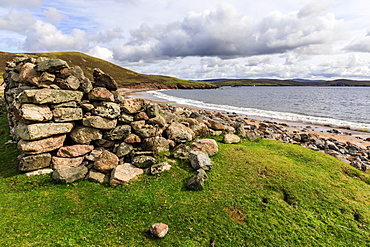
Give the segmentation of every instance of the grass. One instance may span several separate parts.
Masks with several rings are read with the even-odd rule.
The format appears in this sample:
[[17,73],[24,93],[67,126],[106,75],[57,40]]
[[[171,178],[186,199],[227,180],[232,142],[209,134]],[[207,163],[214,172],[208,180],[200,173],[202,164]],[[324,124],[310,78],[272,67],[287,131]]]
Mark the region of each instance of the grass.
[[[306,149],[300,146],[269,140],[260,140],[234,145],[219,144],[220,152],[212,158],[215,167],[211,170],[204,190],[195,192],[186,190],[184,186],[193,173],[187,162],[177,162],[170,171],[154,176],[145,175],[129,184],[112,188],[93,183],[82,181],[67,185],[53,184],[49,176],[27,177],[17,173],[17,152],[15,144],[4,144],[10,139],[6,118],[0,115],[0,131],[4,132],[0,140],[0,213],[0,246],[202,246],[209,246],[210,239],[214,239],[216,246],[368,246],[370,242],[369,225],[370,218],[369,205],[370,187],[368,174],[360,172],[332,157]],[[163,239],[154,239],[147,232],[150,225],[157,222],[163,222],[169,225],[169,234]]]

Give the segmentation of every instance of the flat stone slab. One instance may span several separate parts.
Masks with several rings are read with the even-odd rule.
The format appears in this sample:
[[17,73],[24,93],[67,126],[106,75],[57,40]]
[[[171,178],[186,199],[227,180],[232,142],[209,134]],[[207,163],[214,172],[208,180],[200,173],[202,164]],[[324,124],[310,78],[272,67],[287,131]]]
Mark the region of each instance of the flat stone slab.
[[21,103],[47,104],[54,104],[72,101],[81,101],[81,100],[83,96],[83,92],[78,91],[66,90],[43,89],[31,89],[29,90],[24,90],[21,94],[19,98]]
[[23,104],[21,108],[21,115],[23,119],[28,120],[40,122],[43,122],[51,120],[53,118],[53,114],[49,107],[45,105],[25,104]]
[[23,172],[30,171],[32,171],[43,168],[50,167],[51,159],[51,154],[49,153],[44,153],[40,154],[32,155],[28,156],[24,156],[19,159],[19,170]]
[[89,127],[79,126],[72,130],[70,136],[72,139],[74,141],[81,144],[85,144],[90,142],[94,140],[97,140],[102,138],[102,134],[100,130],[98,129],[93,128]]
[[55,150],[63,146],[64,142],[66,138],[66,135],[61,135],[57,136],[54,136],[39,140],[34,141],[30,141],[20,140],[18,143],[18,148],[23,152],[26,154],[36,154],[49,152],[53,150]]
[[54,121],[57,122],[68,122],[77,121],[83,119],[83,113],[82,108],[57,108],[53,110]]
[[73,157],[77,157],[82,156],[90,152],[94,149],[94,147],[93,145],[89,145],[77,144],[78,145],[67,146],[61,147],[58,151],[56,156],[69,158]]
[[118,186],[116,185],[127,183],[132,180],[137,178],[140,175],[144,173],[145,172],[141,169],[134,166],[129,163],[125,163],[121,165],[119,165],[114,169],[113,170],[111,174],[110,185],[113,186]]
[[80,166],[71,168],[63,169],[58,169],[54,171],[52,175],[52,179],[60,183],[71,183],[76,181],[85,177],[88,172],[88,168],[84,166]]
[[36,140],[48,137],[55,135],[63,134],[71,132],[74,126],[73,123],[37,123],[39,124],[24,125],[20,125],[18,126],[16,131],[18,135],[21,139],[30,141],[35,140]]

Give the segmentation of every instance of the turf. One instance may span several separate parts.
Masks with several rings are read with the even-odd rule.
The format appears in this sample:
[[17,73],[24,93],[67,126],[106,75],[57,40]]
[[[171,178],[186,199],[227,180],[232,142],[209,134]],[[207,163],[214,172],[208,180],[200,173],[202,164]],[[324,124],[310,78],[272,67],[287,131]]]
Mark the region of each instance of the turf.
[[[119,186],[113,188],[85,181],[79,181],[68,185],[54,184],[48,175],[33,177],[27,177],[17,172],[17,152],[15,144],[4,144],[10,139],[6,118],[0,115],[0,129],[3,133],[0,139],[0,246],[202,246],[208,246],[211,239],[215,240],[215,246],[366,246],[370,245],[369,218],[370,195],[369,176],[329,156],[306,149],[300,146],[269,140],[260,140],[234,145],[219,144],[220,152],[211,158],[215,167],[210,171],[204,190],[196,192],[185,190],[186,181],[194,174],[187,162],[176,162],[170,171],[155,176],[145,175],[127,185]],[[163,222],[169,225],[169,232],[164,239],[153,239],[148,232],[149,225],[158,222]]]

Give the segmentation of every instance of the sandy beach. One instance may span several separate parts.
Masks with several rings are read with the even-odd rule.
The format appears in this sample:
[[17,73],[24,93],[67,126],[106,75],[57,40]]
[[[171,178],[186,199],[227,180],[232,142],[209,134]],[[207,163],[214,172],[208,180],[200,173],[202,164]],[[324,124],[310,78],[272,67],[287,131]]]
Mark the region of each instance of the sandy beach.
[[[355,144],[363,149],[370,149],[370,132],[365,132],[347,129],[328,126],[319,125],[300,122],[289,121],[277,119],[268,118],[264,118],[257,116],[247,116],[239,115],[238,117],[244,118],[245,121],[250,124],[258,124],[263,121],[266,122],[271,122],[275,124],[279,125],[286,129],[299,132],[304,132],[320,138],[327,139],[331,139],[337,141],[346,143],[349,142]],[[202,110],[209,110],[200,108],[199,109],[195,109],[186,105],[182,105],[159,98],[156,98],[144,92],[154,89],[135,89],[121,88],[118,90],[123,97],[136,98],[144,98],[147,100],[157,103],[164,104],[175,105],[179,107],[184,107],[193,111]],[[229,114],[226,112],[220,112],[223,114]]]

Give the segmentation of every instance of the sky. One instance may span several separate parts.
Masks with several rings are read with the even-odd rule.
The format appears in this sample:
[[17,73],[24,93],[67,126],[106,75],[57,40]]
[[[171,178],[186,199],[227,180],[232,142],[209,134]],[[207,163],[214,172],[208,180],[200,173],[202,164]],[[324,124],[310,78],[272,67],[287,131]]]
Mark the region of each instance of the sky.
[[81,0],[0,0],[0,52],[39,52],[76,51],[107,60],[120,66],[141,73],[167,75],[185,79],[207,79],[224,78],[335,79],[342,78],[364,80],[370,80],[370,0],[232,0],[228,1],[208,0]]

